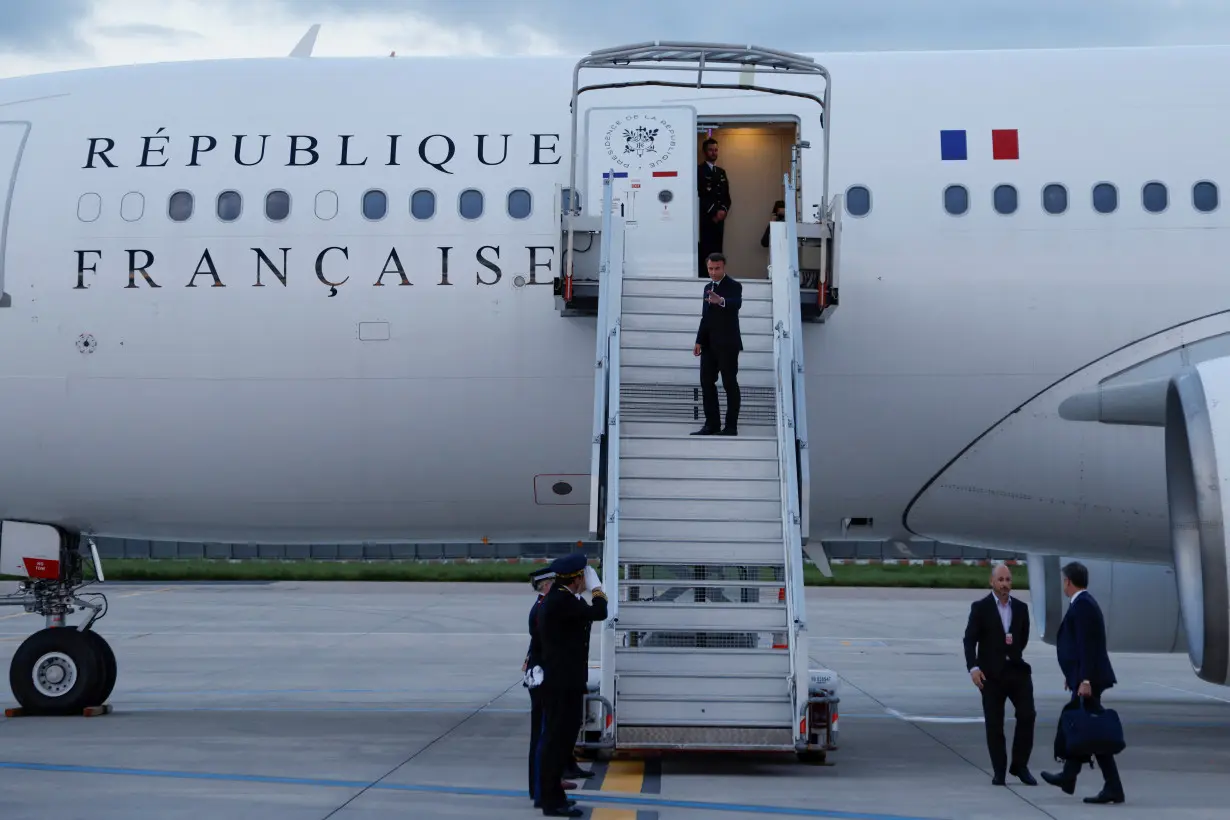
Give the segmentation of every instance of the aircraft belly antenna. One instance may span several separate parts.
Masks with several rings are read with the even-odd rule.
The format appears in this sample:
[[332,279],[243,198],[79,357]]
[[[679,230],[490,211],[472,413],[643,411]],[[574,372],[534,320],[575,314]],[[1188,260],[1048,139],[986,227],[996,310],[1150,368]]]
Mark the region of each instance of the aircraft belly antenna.
[[317,36],[321,28],[321,24],[313,24],[301,39],[289,55],[291,57],[297,57],[306,58],[311,56],[316,42]]

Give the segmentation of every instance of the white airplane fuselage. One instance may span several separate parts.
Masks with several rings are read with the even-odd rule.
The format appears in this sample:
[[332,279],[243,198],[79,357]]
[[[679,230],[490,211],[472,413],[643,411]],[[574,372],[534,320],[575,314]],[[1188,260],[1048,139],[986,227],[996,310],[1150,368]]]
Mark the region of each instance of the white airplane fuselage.
[[[0,309],[0,516],[131,538],[262,542],[564,540],[585,537],[594,379],[594,319],[559,316],[550,285],[558,274],[558,187],[569,184],[571,59],[402,59],[293,59],[165,64],[55,74],[0,81],[0,138],[24,141],[11,187],[2,279],[11,303]],[[1192,184],[1228,178],[1230,150],[1223,137],[1229,91],[1202,81],[1230,67],[1230,48],[822,55],[833,77],[830,195],[861,184],[873,194],[868,216],[843,215],[840,304],[829,321],[805,328],[812,539],[920,537],[1015,550],[1164,562],[1170,557],[1160,430],[1068,423],[1054,409],[1063,398],[1185,342],[1230,331],[1226,281],[1230,214],[1193,209]],[[584,105],[693,104],[700,116],[793,115],[801,122],[803,220],[821,200],[821,132],[814,102],[759,93],[650,88],[583,94]],[[992,160],[990,131],[1019,129],[1020,159]],[[940,130],[966,129],[969,158],[941,160]],[[1091,206],[1091,187],[1105,180],[1118,189],[1118,210],[1102,215]],[[1001,216],[992,207],[992,189],[1006,182],[1019,190],[1019,211]],[[506,195],[517,187],[532,193],[533,213],[521,221],[506,215]],[[968,186],[970,212],[952,217],[942,206],[946,185]],[[1142,185],[1165,182],[1170,203],[1158,214],[1141,207]],[[242,215],[227,223],[216,216],[217,196],[230,189],[242,195]],[[1067,186],[1068,211],[1048,215],[1040,201],[1048,183]],[[361,200],[372,188],[388,194],[388,216],[365,220]],[[482,191],[486,210],[473,221],[457,215],[463,190]],[[289,193],[290,215],[276,223],[263,213],[269,191]],[[194,195],[193,217],[172,222],[167,205],[177,190]],[[434,217],[411,218],[411,192],[435,192]],[[761,82],[823,94],[810,78],[783,77]],[[576,483],[571,498],[549,492],[559,480]],[[848,518],[871,519],[869,527],[845,531]],[[603,71],[583,83],[629,79]],[[688,143],[680,162],[699,162]]]

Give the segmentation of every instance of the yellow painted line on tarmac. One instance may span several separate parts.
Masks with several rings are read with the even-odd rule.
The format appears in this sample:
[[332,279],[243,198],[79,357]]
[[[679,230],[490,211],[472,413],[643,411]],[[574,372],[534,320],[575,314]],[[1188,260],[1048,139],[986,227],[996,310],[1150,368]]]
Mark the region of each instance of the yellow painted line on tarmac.
[[23,612],[25,611],[16,613],[3,616],[0,616],[0,620],[5,620],[12,619],[32,614],[34,613]]
[[[600,791],[619,792],[629,794],[639,794],[643,789],[645,768],[643,760],[612,760],[608,765]],[[636,820],[637,810],[631,809],[599,807],[592,810],[592,820]]]

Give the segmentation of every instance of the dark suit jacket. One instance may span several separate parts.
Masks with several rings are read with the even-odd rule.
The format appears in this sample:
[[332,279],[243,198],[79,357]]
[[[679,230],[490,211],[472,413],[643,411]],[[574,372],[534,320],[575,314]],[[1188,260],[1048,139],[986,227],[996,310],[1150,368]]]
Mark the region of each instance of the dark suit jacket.
[[553,691],[571,691],[585,693],[588,685],[588,637],[592,623],[607,619],[607,601],[604,595],[594,594],[592,604],[586,602],[561,585],[556,584],[549,590],[537,611],[539,637],[541,644],[541,665],[543,669],[543,687]]
[[1082,681],[1089,680],[1095,695],[1114,685],[1117,681],[1108,655],[1104,618],[1100,607],[1090,593],[1086,590],[1080,593],[1070,605],[1058,630],[1056,641],[1058,660],[1070,690],[1074,695]]
[[540,595],[535,603],[531,608],[528,621],[528,627],[530,638],[530,642],[526,658],[527,668],[531,669],[535,666],[541,665],[542,652],[540,639],[537,628],[537,615],[544,597]]
[[1031,667],[1022,657],[1029,638],[1030,624],[1027,604],[1013,597],[1009,597],[1012,614],[1010,626],[1013,642],[1010,646],[1006,644],[1004,631],[995,596],[991,594],[972,603],[963,642],[967,669],[978,667],[988,679],[993,681],[1002,677],[1008,671],[1031,674]]
[[715,166],[711,171],[707,163],[703,162],[698,166],[697,181],[699,204],[699,209],[702,219],[712,220],[719,210],[725,210],[729,212],[732,203],[730,194],[729,181],[725,171],[721,166]]
[[[742,288],[740,283],[727,275],[716,284],[711,281],[704,287],[701,318],[695,344],[714,349],[734,350],[743,351],[739,321]],[[708,297],[711,290],[727,300],[724,307],[709,304]]]

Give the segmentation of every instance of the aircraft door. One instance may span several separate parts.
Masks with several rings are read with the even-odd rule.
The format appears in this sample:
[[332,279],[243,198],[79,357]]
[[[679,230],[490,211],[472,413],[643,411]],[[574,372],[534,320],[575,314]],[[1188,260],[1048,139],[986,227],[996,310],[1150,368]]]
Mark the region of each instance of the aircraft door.
[[674,277],[693,276],[697,266],[696,185],[697,160],[695,156],[696,112],[692,106],[647,106],[641,107],[593,108],[586,111],[586,151],[583,189],[588,214],[603,214],[603,180],[612,174],[614,215],[625,220],[625,272],[631,275]]
[[0,307],[7,307],[11,305],[11,297],[5,288],[10,216],[12,196],[15,187],[18,169],[31,125],[27,122],[16,122],[0,122]]

